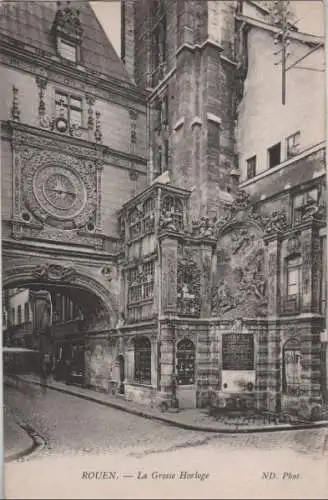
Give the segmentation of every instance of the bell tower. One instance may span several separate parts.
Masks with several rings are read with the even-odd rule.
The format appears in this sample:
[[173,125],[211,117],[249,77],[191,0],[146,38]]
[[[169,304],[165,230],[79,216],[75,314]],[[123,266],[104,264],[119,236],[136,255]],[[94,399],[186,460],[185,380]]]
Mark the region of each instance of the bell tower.
[[[131,51],[131,25],[134,32],[134,75],[136,84],[148,92],[149,145],[148,170],[148,181],[167,179],[174,185],[191,190],[191,216],[216,215],[221,204],[231,203],[234,186],[231,174],[235,167],[234,124],[235,50],[234,46],[235,14],[238,5],[236,1],[136,0],[133,11],[126,0],[124,20],[125,36],[125,59]],[[133,16],[133,23],[128,16]]]

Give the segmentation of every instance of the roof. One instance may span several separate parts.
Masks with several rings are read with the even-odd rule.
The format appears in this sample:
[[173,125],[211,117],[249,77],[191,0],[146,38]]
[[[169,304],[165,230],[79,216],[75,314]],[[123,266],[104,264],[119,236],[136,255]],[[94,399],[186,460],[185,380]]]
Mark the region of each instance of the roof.
[[[291,30],[288,35],[290,39],[299,41],[299,42],[307,44],[311,46],[316,45],[324,47],[324,37],[319,36],[301,32]],[[280,28],[269,23],[240,14],[236,16],[238,20],[243,22],[251,26],[269,31],[273,33],[280,33]]]
[[[47,52],[51,55],[56,55],[55,46],[51,30],[57,9],[57,1],[32,1],[20,0],[13,2],[6,2],[2,0],[0,4],[0,32],[20,41]],[[83,32],[82,36],[83,66],[88,70],[95,71],[122,81],[131,83],[131,80],[123,63],[110,42],[89,3],[89,1],[72,1],[72,7],[80,11],[79,17]],[[61,2],[62,7],[66,7],[67,2]]]

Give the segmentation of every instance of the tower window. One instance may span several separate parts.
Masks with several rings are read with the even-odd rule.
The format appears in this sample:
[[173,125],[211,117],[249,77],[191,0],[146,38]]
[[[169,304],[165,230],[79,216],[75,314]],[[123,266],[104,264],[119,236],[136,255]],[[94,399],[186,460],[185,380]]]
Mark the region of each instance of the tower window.
[[288,137],[287,137],[286,141],[287,147],[287,158],[289,158],[298,154],[300,149],[300,132],[296,132],[296,133]]
[[256,176],[256,156],[253,156],[247,160],[247,179],[250,179]]
[[281,160],[281,143],[277,143],[277,144],[268,149],[268,155],[269,167],[270,169],[280,164]]

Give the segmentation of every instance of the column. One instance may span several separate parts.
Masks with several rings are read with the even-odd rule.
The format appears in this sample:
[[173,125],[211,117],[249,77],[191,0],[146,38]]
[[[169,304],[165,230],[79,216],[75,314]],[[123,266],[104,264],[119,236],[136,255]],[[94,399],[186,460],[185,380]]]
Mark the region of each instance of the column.
[[165,401],[169,404],[172,394],[172,381],[174,358],[174,325],[170,324],[166,321],[161,322],[160,352],[160,391],[159,398]]
[[161,249],[161,309],[160,314],[173,313],[176,311],[177,299],[177,271],[178,249],[178,244],[177,240],[165,235],[160,241]]
[[[263,328],[259,337],[259,348],[257,360],[257,374],[256,378],[258,405],[263,406],[268,410],[280,412],[281,402],[281,385],[280,380],[281,376],[280,345],[280,325],[277,319],[280,309],[280,241],[277,233],[266,239],[266,267],[268,271],[268,323],[267,330]],[[267,398],[262,398],[265,393]]]

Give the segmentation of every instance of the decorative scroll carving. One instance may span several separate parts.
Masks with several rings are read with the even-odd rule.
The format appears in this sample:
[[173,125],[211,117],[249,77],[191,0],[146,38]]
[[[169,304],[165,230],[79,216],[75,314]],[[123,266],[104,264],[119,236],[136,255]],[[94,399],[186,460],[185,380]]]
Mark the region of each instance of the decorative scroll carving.
[[16,146],[27,146],[32,152],[34,147],[46,150],[52,150],[57,152],[60,150],[61,153],[65,153],[69,155],[75,156],[79,158],[83,157],[95,160],[98,159],[96,149],[83,146],[76,146],[68,142],[58,142],[58,136],[55,138],[47,138],[23,131],[15,130],[13,139]]
[[101,143],[102,141],[102,136],[100,118],[100,112],[98,111],[96,111],[96,115],[95,130],[95,140],[97,143]]
[[294,233],[290,235],[287,241],[287,249],[289,253],[294,253],[298,251],[300,249],[301,243],[300,237],[298,233]]
[[136,137],[137,139],[136,130],[136,123],[137,117],[138,115],[136,111],[132,110],[129,111],[131,126],[131,138],[130,136],[131,143],[132,145],[136,144]]
[[39,122],[42,127],[47,128],[50,126],[50,121],[48,117],[46,117],[46,106],[44,98],[45,91],[48,83],[48,80],[46,76],[37,75],[36,78],[36,83],[39,90],[39,104],[38,108]]
[[95,102],[95,98],[92,95],[88,94],[86,98],[86,100],[88,107],[88,118],[87,122],[88,130],[93,132],[94,126],[93,107]]
[[198,316],[200,312],[200,270],[197,264],[193,260],[188,252],[185,252],[185,256],[178,260],[177,275],[177,310],[178,314],[194,315]]
[[36,268],[33,271],[33,276],[41,280],[57,282],[58,281],[66,281],[71,279],[75,274],[75,270],[73,266],[65,267],[60,265],[54,264],[45,264],[34,267]]
[[13,98],[11,110],[11,116],[12,120],[20,122],[20,112],[18,96],[18,89],[14,84],[12,88],[13,94]]
[[244,220],[249,222],[253,222],[260,227],[265,235],[269,235],[273,233],[279,233],[288,229],[289,225],[285,210],[273,211],[270,216],[262,216],[251,203],[248,193],[242,190],[237,190],[236,197],[232,205],[226,209],[224,213],[218,218],[209,219],[208,217],[202,217],[198,220],[192,222],[192,228],[191,235],[197,237],[207,237],[211,239],[218,239],[219,234],[224,227],[237,221]]
[[107,281],[111,282],[113,277],[112,275],[112,271],[111,267],[107,266],[104,266],[101,271],[102,274]]
[[59,0],[57,3],[57,10],[53,24],[53,29],[56,33],[61,31],[72,36],[79,39],[82,35],[83,31],[79,15],[80,14],[79,10],[70,6],[70,2],[68,0],[66,8],[61,8],[61,3]]

